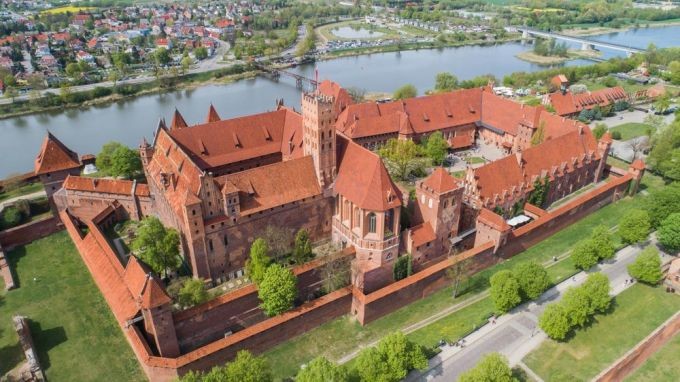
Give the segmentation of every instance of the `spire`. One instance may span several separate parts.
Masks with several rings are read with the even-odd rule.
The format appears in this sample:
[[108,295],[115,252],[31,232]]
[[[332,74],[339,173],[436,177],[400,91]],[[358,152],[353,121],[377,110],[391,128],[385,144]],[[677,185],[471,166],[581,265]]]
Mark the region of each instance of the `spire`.
[[208,123],[220,121],[221,119],[217,112],[212,103],[211,102],[209,110],[205,123]]
[[178,110],[175,107],[175,111],[171,122],[170,129],[171,130],[172,130],[189,127],[188,126],[186,122]]

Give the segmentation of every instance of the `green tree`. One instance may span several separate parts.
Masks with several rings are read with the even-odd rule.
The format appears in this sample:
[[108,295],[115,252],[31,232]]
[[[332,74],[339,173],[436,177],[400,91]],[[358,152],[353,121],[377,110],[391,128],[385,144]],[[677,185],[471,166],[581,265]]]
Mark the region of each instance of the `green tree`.
[[526,201],[531,204],[540,208],[545,204],[550,184],[549,179],[547,176],[542,180],[539,178],[536,179],[533,184],[533,190]]
[[588,312],[589,314],[602,313],[606,312],[609,308],[611,304],[612,298],[610,295],[610,282],[607,276],[599,272],[589,275],[580,288],[584,290],[589,299],[589,307]]
[[663,275],[661,268],[661,261],[657,250],[653,247],[647,247],[640,253],[634,262],[628,265],[628,271],[631,276],[638,280],[652,285],[656,285],[662,279]]
[[3,96],[6,98],[10,99],[13,103],[18,94],[18,92],[16,88],[12,86],[7,86],[5,89]]
[[521,263],[515,266],[512,271],[512,274],[519,284],[522,296],[526,299],[533,300],[537,298],[547,289],[550,284],[550,280],[544,267],[533,261]]
[[460,375],[458,382],[517,382],[518,380],[513,375],[506,358],[500,354],[495,352],[485,355],[483,359],[473,368]]
[[411,84],[406,84],[396,90],[393,94],[393,98],[398,100],[400,99],[404,99],[413,98],[417,96],[417,90],[415,86]]
[[250,247],[249,258],[246,262],[245,266],[247,274],[255,284],[259,284],[263,278],[266,270],[271,262],[271,258],[268,256],[269,250],[267,243],[263,238],[257,238]]
[[155,50],[154,54],[154,58],[157,64],[163,66],[164,66],[170,63],[171,59],[170,55],[167,49],[162,47]]
[[662,222],[657,231],[657,236],[660,243],[667,249],[675,252],[680,251],[680,213],[671,213],[666,219],[665,218]]
[[379,155],[383,158],[386,166],[392,175],[398,179],[405,180],[414,171],[418,168],[417,156],[418,154],[418,146],[411,140],[400,140],[392,138],[383,146],[378,151]]
[[426,137],[422,143],[424,153],[427,157],[431,159],[432,163],[437,166],[441,166],[448,152],[449,145],[439,130]]
[[271,370],[269,365],[264,358],[254,356],[248,351],[243,350],[238,352],[236,358],[231,362],[227,364],[224,370],[224,377],[226,377],[219,382],[269,382],[273,380]]
[[138,152],[129,148],[126,146],[120,146],[111,154],[111,167],[106,171],[109,175],[117,177],[121,176],[127,178],[131,178],[135,173],[141,172],[142,168],[141,159]]
[[577,242],[572,251],[571,257],[574,264],[578,269],[587,270],[593,267],[598,261],[598,249],[593,241],[593,240],[588,239]]
[[313,256],[311,245],[311,243],[308,232],[304,229],[301,229],[296,233],[293,251],[293,259],[296,264],[302,264],[311,259]]
[[644,208],[649,214],[651,223],[653,227],[658,227],[670,214],[680,212],[680,182],[674,182],[667,186],[652,190],[649,196],[644,203]]
[[178,295],[179,301],[181,305],[186,306],[192,306],[201,304],[209,299],[209,294],[205,287],[205,283],[203,279],[188,279],[181,288]]
[[380,341],[376,347],[368,348],[361,351],[358,356],[356,366],[359,375],[362,381],[396,382],[404,379],[410,370],[417,369],[422,370],[428,366],[428,361],[422,348],[418,345],[408,340],[404,334],[400,332],[395,332],[386,336]]
[[197,60],[202,60],[208,57],[208,52],[206,48],[204,47],[199,47],[195,49],[194,54]]
[[559,303],[549,304],[539,318],[538,324],[541,329],[551,338],[558,341],[564,340],[571,329],[571,327],[567,313],[563,305]]
[[633,244],[641,242],[646,239],[650,232],[651,226],[649,214],[643,210],[632,210],[625,214],[619,223],[618,233],[624,243],[629,244]]
[[490,279],[490,295],[494,304],[495,310],[499,313],[506,313],[521,302],[520,285],[510,270],[503,270],[495,273]]
[[182,58],[181,63],[182,73],[185,73],[190,67],[191,63],[191,59],[187,56]]
[[615,253],[615,248],[611,232],[609,230],[605,225],[599,225],[593,229],[591,236],[591,240],[595,247],[598,259],[609,259],[613,257]]
[[447,72],[437,73],[435,80],[435,90],[438,92],[444,92],[453,90],[458,87],[458,80],[456,76]]
[[591,132],[595,135],[596,139],[600,139],[608,130],[607,125],[603,123],[597,123],[595,127]]
[[258,285],[258,296],[261,302],[261,307],[266,314],[271,317],[292,309],[297,293],[297,280],[292,271],[277,264],[273,264],[266,269],[262,279]]
[[182,262],[179,252],[179,246],[180,242],[178,232],[172,228],[166,228],[157,217],[151,216],[147,216],[141,222],[136,234],[137,235],[131,244],[133,251],[158,274],[163,274],[167,276],[168,269],[175,270],[179,268]]
[[590,297],[582,287],[571,287],[564,293],[564,297],[560,303],[567,312],[567,316],[572,327],[579,326],[584,326],[588,321],[591,315],[591,304]]
[[318,356],[308,363],[305,368],[298,373],[295,379],[296,382],[317,382],[321,381],[328,382],[345,382],[349,381],[349,376],[345,368],[341,365],[337,365],[322,356]]
[[406,278],[412,274],[412,258],[409,254],[405,256],[402,256],[397,259],[393,266],[393,277],[395,281],[397,281]]
[[70,77],[75,77],[79,74],[81,73],[81,68],[78,64],[78,63],[73,62],[66,65],[65,70],[66,74]]

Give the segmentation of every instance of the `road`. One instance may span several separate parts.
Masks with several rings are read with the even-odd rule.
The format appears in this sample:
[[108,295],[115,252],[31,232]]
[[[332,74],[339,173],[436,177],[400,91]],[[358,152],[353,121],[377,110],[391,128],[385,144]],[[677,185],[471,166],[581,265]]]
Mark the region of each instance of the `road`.
[[[539,346],[541,342],[547,338],[546,334],[537,327],[538,318],[548,304],[561,299],[564,291],[570,287],[581,284],[587,278],[587,273],[582,272],[546,291],[537,301],[522,305],[511,312],[498,318],[495,324],[488,324],[466,337],[466,346],[463,348],[451,346],[444,346],[441,353],[430,360],[428,369],[423,372],[414,371],[404,380],[409,382],[422,381],[433,381],[438,382],[455,381],[461,373],[475,366],[480,359],[485,355],[492,352],[498,352],[506,356],[512,366],[518,365],[527,354]],[[626,279],[630,277],[627,272],[627,265],[633,261],[642,249],[636,246],[628,246],[617,252],[615,258],[604,264],[598,265],[596,269],[609,277],[612,288],[611,295],[617,295],[630,285],[624,285]]]
[[[230,46],[228,42],[218,41],[215,53],[211,57],[201,61],[187,71],[190,74],[194,74],[216,70],[226,65],[221,62],[225,53],[229,50]],[[97,87],[103,87],[107,88],[115,86],[111,80],[98,83],[74,86],[69,89],[73,92],[79,92],[90,91]],[[140,84],[155,81],[157,77],[147,74],[137,77],[118,81],[116,85],[125,85]],[[24,101],[30,99],[30,94],[26,94],[15,97],[14,100],[6,98],[0,98],[0,104],[8,104],[17,101]],[[61,89],[48,89],[40,90],[40,95],[44,96],[49,93],[59,95]]]

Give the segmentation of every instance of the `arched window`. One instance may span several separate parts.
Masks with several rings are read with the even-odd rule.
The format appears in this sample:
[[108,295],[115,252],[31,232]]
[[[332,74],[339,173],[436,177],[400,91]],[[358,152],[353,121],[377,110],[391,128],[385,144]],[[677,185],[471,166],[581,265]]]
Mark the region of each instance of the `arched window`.
[[342,219],[344,220],[348,220],[350,216],[350,204],[348,200],[345,200],[344,203],[343,214]]
[[390,233],[392,233],[394,221],[393,218],[394,214],[393,210],[390,209],[385,212],[384,227],[384,231],[387,235]]
[[361,211],[358,209],[360,208],[355,208],[354,226],[354,227],[358,227],[360,226],[361,216]]
[[376,233],[377,221],[377,219],[375,213],[372,212],[368,214],[368,232],[371,233]]

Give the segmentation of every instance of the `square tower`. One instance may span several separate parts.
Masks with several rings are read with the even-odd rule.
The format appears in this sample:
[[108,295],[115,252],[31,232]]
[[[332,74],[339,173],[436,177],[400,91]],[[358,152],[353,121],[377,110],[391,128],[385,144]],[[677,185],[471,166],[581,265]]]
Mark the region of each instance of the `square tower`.
[[335,117],[333,110],[333,97],[317,93],[305,93],[302,97],[303,137],[303,145],[304,155],[312,156],[317,177],[322,188],[326,188],[332,184],[336,175],[336,138],[334,125]]

